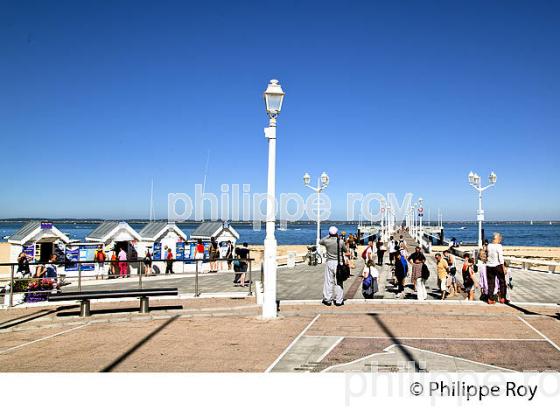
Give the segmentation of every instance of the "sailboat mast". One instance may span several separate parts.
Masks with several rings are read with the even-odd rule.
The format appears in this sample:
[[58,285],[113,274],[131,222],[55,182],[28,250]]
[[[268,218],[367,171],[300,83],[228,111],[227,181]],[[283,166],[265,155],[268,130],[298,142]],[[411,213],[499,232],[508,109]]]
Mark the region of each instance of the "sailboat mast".
[[[206,182],[209,162],[210,150],[207,151],[207,156],[204,173],[202,191],[202,197],[204,200],[205,188]],[[205,219],[204,216],[204,208],[203,206],[202,213],[202,221],[203,223]]]

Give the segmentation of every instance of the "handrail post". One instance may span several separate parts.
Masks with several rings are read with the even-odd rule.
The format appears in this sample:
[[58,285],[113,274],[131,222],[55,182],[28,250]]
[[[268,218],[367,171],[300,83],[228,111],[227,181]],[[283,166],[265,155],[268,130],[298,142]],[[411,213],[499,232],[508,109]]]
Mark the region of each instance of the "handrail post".
[[13,307],[13,303],[14,285],[14,265],[11,266],[10,286],[9,305],[9,307]]
[[195,297],[198,297],[199,295],[199,261],[197,260],[195,260],[196,269],[195,274]]
[[252,291],[252,261],[250,258],[249,263],[249,287],[248,296],[252,296],[253,292]]
[[82,285],[81,268],[81,263],[82,262],[78,261],[78,288],[81,293],[82,289]]
[[139,288],[142,289],[142,278],[141,263],[142,262],[138,261],[138,270],[139,284]]

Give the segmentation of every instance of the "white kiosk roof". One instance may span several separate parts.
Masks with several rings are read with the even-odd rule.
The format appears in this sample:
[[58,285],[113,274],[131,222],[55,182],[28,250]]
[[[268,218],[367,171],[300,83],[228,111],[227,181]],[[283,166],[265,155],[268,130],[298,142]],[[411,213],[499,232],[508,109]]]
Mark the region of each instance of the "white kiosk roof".
[[32,221],[26,224],[15,233],[8,238],[8,242],[13,244],[20,245],[33,241],[44,240],[48,238],[59,239],[66,243],[70,242],[69,237],[63,233],[50,222]]
[[229,232],[234,238],[239,239],[239,234],[233,227],[228,224],[224,222],[217,221],[215,222],[205,222],[200,225],[191,233],[190,238],[193,239],[197,239],[208,240],[212,237],[218,238],[225,232]]
[[186,239],[187,236],[175,223],[161,222],[151,222],[144,227],[139,233],[140,236],[143,241],[155,241],[160,238],[164,236],[171,231],[176,233],[180,238]]
[[107,243],[111,239],[119,241],[141,240],[140,236],[127,222],[106,221],[100,225],[86,237],[86,241]]

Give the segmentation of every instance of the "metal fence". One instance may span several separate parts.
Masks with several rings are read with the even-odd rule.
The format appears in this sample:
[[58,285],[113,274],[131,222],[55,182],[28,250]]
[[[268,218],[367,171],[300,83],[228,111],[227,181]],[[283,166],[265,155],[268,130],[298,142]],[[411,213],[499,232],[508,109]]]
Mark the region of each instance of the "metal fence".
[[[10,268],[10,276],[4,290],[4,305],[14,307],[14,295],[24,295],[25,301],[36,301],[48,299],[45,295],[59,292],[63,286],[71,285],[76,281],[78,291],[82,291],[83,282],[90,280],[97,280],[101,279],[101,283],[107,283],[112,279],[117,279],[121,277],[137,277],[138,288],[143,289],[146,277],[172,278],[171,275],[184,274],[194,274],[194,296],[198,298],[201,294],[200,278],[209,277],[204,271],[204,264],[213,263],[222,264],[227,262],[228,270],[212,272],[219,275],[246,274],[249,278],[245,280],[248,286],[247,296],[253,296],[252,265],[255,259],[232,259],[220,258],[212,259],[207,258],[203,259],[177,259],[152,261],[151,267],[152,273],[148,275],[148,264],[143,260],[107,260],[103,262],[91,261],[75,261],[51,264],[57,267],[55,274],[39,268],[49,264],[38,262],[29,262],[30,267],[37,266],[34,274],[31,268],[29,274],[24,274],[18,271],[18,263],[0,263],[0,266],[6,266]],[[171,272],[167,274],[162,272],[159,267],[162,263],[165,267],[171,264]],[[239,263],[241,272],[230,271],[230,266]],[[195,267],[193,272],[185,272],[186,265]],[[181,267],[181,272],[173,272],[173,269],[179,263]],[[126,265],[126,272],[121,271]],[[59,273],[59,268],[64,268],[62,272]],[[190,276],[184,279],[193,278]],[[87,270],[83,269],[87,266]]]

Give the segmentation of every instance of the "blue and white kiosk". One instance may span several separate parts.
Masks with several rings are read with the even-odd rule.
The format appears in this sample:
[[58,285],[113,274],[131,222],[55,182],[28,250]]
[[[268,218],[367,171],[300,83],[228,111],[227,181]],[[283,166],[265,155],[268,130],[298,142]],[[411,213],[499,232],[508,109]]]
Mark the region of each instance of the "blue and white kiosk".
[[16,262],[19,255],[23,250],[34,262],[47,263],[51,255],[56,254],[59,258],[59,260],[63,260],[66,246],[70,241],[69,237],[58,229],[52,222],[44,221],[30,221],[7,239],[10,244],[10,262]]
[[[165,248],[171,249],[174,259],[180,260],[185,259],[185,245],[187,241],[187,236],[175,223],[169,222],[158,221],[151,222],[144,227],[139,233],[141,240],[138,246],[139,258],[143,258],[147,249],[151,252],[154,265],[160,269],[164,269],[164,261],[166,258]],[[174,271],[178,271],[180,266],[174,266]],[[175,262],[176,265],[182,262]]]

